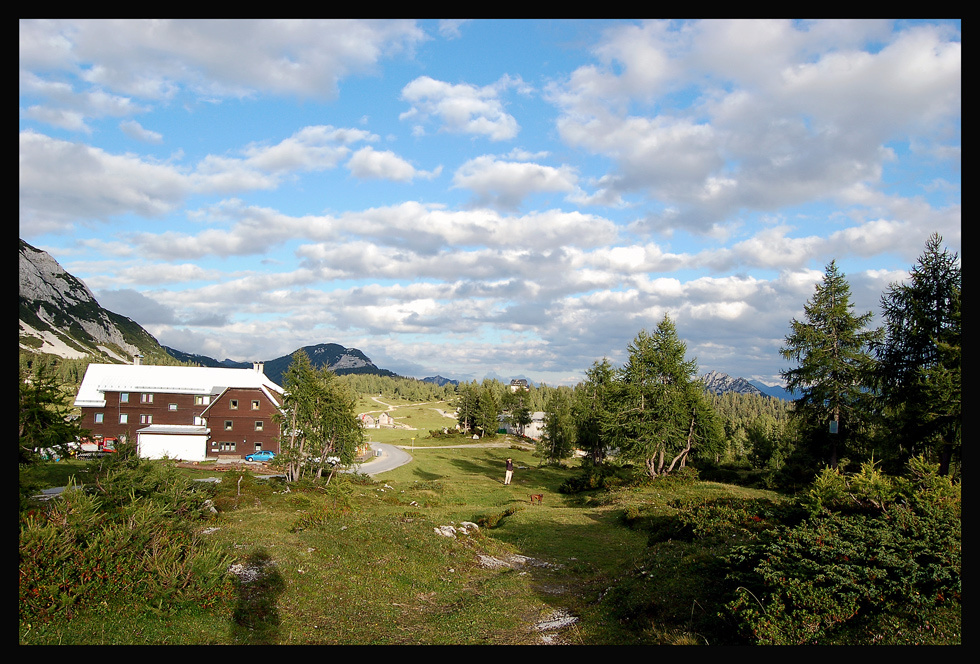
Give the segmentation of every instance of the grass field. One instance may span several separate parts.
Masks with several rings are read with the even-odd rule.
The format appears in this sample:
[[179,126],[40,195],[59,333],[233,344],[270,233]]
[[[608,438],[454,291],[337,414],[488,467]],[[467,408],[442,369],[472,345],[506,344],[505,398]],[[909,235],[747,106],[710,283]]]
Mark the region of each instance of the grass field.
[[[722,497],[781,499],[776,493],[711,482],[657,483],[573,496],[558,492],[559,485],[579,472],[577,460],[565,468],[544,466],[529,448],[458,446],[467,440],[426,437],[450,421],[435,410],[444,404],[392,403],[396,422],[411,423],[416,429],[369,429],[369,440],[416,447],[411,463],[371,479],[357,476],[334,480],[329,486],[287,486],[280,481],[230,474],[214,490],[222,513],[198,530],[256,579],[236,585],[234,596],[216,599],[213,606],[158,610],[133,602],[93,607],[71,620],[19,626],[21,644],[490,644],[717,644],[719,635],[706,631],[720,610],[711,572],[725,546],[666,540],[653,544],[646,530],[629,527],[627,513],[650,519],[675,514],[684,501]],[[86,462],[72,461],[45,465],[46,482],[63,486],[73,476],[83,483],[88,475]],[[478,531],[449,538],[436,531],[445,526],[460,527],[465,521],[482,524]],[[512,485],[502,484],[505,458],[513,457],[516,468]],[[222,474],[204,467],[183,472],[199,477]],[[543,503],[531,505],[529,494],[543,494]]]
[[[211,524],[208,536],[241,564],[265,570],[260,582],[225,608],[226,613],[186,609],[172,615],[158,615],[138,606],[118,606],[87,612],[69,623],[21,626],[22,643],[349,644],[471,644],[610,643],[609,630],[595,608],[598,597],[618,576],[630,573],[646,549],[646,536],[623,526],[621,516],[625,502],[648,499],[631,493],[607,504],[585,507],[573,504],[556,489],[573,470],[542,466],[529,450],[502,448],[443,448],[415,450],[414,462],[364,483],[336,482],[332,487],[285,491],[285,485],[245,476],[232,499],[232,484],[222,482],[226,510]],[[497,520],[495,527],[451,538],[435,533],[440,526]],[[55,480],[85,476],[84,462],[61,462]],[[557,615],[574,616],[578,620],[559,630],[539,630],[535,626]],[[517,467],[512,485],[502,485],[504,459],[513,456]],[[530,493],[544,494],[543,504],[530,505]]]

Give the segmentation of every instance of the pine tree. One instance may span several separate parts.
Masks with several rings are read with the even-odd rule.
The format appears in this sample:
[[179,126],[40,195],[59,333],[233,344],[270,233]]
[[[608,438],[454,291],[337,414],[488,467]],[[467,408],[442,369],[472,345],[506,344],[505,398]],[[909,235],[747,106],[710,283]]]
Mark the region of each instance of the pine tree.
[[878,385],[891,439],[901,462],[939,445],[941,475],[948,473],[952,452],[960,443],[961,394],[960,389],[960,321],[961,265],[957,254],[942,248],[942,237],[935,233],[927,240],[924,252],[910,271],[910,278],[903,283],[892,283],[881,299],[882,315],[885,322],[885,337],[874,349],[880,364]]
[[798,362],[797,368],[781,372],[788,389],[802,392],[802,396],[794,402],[794,414],[809,433],[821,456],[825,455],[831,468],[837,468],[840,454],[848,442],[853,443],[871,411],[869,386],[873,364],[869,346],[882,336],[880,330],[864,330],[874,315],[872,311],[856,317],[850,298],[850,287],[845,277],[838,269],[835,260],[827,266],[822,282],[816,285],[814,297],[804,305],[805,321],[791,320],[791,332],[785,339],[786,345],[779,351],[783,357]]

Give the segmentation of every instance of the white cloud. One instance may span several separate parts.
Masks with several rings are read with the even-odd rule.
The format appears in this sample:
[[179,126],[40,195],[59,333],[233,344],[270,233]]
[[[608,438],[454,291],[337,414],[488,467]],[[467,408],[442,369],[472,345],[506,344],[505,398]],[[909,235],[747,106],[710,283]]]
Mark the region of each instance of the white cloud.
[[452,84],[422,76],[412,81],[403,88],[401,98],[412,104],[412,108],[402,114],[401,118],[423,123],[430,117],[438,118],[446,130],[455,133],[465,133],[485,136],[495,141],[512,139],[516,136],[520,128],[515,118],[504,111],[504,106],[499,97],[504,90],[515,85],[522,88],[523,82],[505,76],[494,84],[482,87],[466,84]]
[[159,216],[174,209],[183,202],[192,185],[188,177],[171,166],[147,162],[131,155],[114,155],[97,148],[56,139],[31,131],[22,131],[20,135],[20,159],[19,182],[22,234],[37,234],[69,228],[75,221],[92,220],[106,220],[114,216],[132,212],[148,217]]
[[[697,233],[715,232],[718,225],[742,211],[764,211],[838,196],[854,185],[879,182],[884,164],[894,157],[886,142],[920,136],[936,140],[960,114],[961,45],[935,26],[913,27],[890,36],[884,30],[888,24],[769,21],[708,21],[678,24],[656,22],[618,27],[604,34],[594,53],[601,64],[582,66],[561,83],[549,86],[549,98],[562,112],[557,125],[566,143],[612,159],[616,167],[603,192],[605,200],[615,200],[615,194],[644,191],[653,199],[677,209],[676,215],[651,214],[646,230],[687,229]],[[889,42],[877,51],[861,50],[868,35]],[[685,110],[675,106],[674,95],[689,97],[693,92],[695,103]]]
[[476,200],[479,205],[490,205],[509,210],[517,209],[528,196],[535,193],[556,192],[573,192],[576,186],[577,176],[573,169],[567,166],[556,168],[528,162],[503,161],[492,155],[484,155],[465,162],[456,172],[453,179],[453,187],[472,190],[477,196]]
[[407,161],[390,151],[377,151],[369,146],[360,149],[352,155],[346,166],[355,177],[365,179],[380,179],[403,182],[409,182],[418,177],[429,179],[436,177],[441,173],[441,166],[430,172],[418,170]]
[[120,129],[129,137],[139,141],[158,144],[162,142],[163,138],[161,133],[143,128],[139,123],[133,120],[128,120],[120,123]]

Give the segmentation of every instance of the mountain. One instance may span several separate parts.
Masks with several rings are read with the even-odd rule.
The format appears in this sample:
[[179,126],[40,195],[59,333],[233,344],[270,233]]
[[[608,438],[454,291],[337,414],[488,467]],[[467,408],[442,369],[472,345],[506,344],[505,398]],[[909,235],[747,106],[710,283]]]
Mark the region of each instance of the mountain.
[[721,394],[727,392],[733,392],[743,394],[752,394],[763,395],[764,393],[760,389],[743,378],[734,378],[726,374],[716,371],[711,371],[699,377],[699,380],[705,383],[707,389],[716,394]]
[[773,386],[767,385],[758,381],[749,381],[756,387],[765,394],[782,400],[791,401],[797,399],[798,395],[780,386]]
[[[349,348],[333,343],[308,346],[298,349],[304,351],[310,359],[312,365],[316,368],[324,367],[339,375],[352,374],[373,374],[393,377],[397,375],[389,370],[378,368],[363,352],[356,348]],[[252,362],[241,362],[228,359],[219,361],[207,356],[188,353],[168,347],[164,347],[168,354],[183,362],[191,362],[209,367],[244,368],[252,368]],[[295,352],[264,362],[264,374],[281,386],[282,378],[292,361]]]
[[[310,346],[301,348],[309,357],[313,366],[317,368],[326,367],[338,375],[355,374],[374,374],[378,375],[396,377],[396,374],[388,370],[378,368],[363,352],[355,348],[346,348],[338,344],[329,343]],[[292,354],[265,362],[265,374],[278,384],[282,385],[282,376],[292,361]]]
[[84,283],[68,273],[48,254],[20,240],[19,277],[20,308],[19,312],[20,348],[29,352],[51,354],[66,358],[80,358],[88,356],[95,360],[107,362],[129,363],[137,353],[150,360],[166,357],[166,352],[155,339],[133,320],[102,308]]
[[421,382],[432,383],[440,387],[446,384],[459,385],[459,380],[450,379],[443,377],[437,374],[436,376],[423,378]]
[[[80,280],[68,273],[48,254],[21,240],[19,269],[20,283],[20,348],[30,352],[51,354],[66,358],[89,357],[92,361],[114,363],[132,363],[134,355],[143,355],[145,364],[172,363],[172,359],[208,367],[251,368],[253,362],[240,362],[227,359],[220,361],[206,356],[193,354],[160,345],[157,340],[132,319],[109,311],[101,307],[87,286]],[[360,350],[330,343],[303,347],[315,367],[325,366],[338,374],[365,373],[394,376],[393,372],[379,368]],[[292,354],[264,362],[266,375],[279,384],[292,359]]]
[[162,346],[168,355],[182,362],[193,363],[206,367],[223,368],[252,368],[253,364],[250,362],[241,362],[228,359],[219,361],[207,356],[183,352],[167,346]]

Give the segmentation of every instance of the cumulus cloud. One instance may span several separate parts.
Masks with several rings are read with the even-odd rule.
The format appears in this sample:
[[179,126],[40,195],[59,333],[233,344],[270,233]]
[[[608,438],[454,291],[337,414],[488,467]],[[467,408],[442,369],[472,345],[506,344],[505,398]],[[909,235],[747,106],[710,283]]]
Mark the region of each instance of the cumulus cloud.
[[[238,155],[206,155],[192,166],[182,167],[175,163],[161,162],[131,154],[114,154],[81,143],[61,140],[30,130],[20,132],[20,215],[23,232],[27,235],[64,231],[80,221],[93,220],[104,221],[130,213],[148,217],[158,217],[175,209],[194,193],[233,193],[252,190],[272,190],[279,186],[283,178],[293,173],[319,171],[334,168],[352,152],[350,146],[358,142],[378,140],[376,136],[364,130],[311,125],[273,145],[254,143],[243,147]],[[135,122],[124,123],[123,130],[143,138],[159,136],[144,130]],[[419,176],[429,177],[434,174],[419,172]]]
[[282,20],[91,20],[21,21],[21,65],[63,64],[83,67],[89,82],[133,96],[164,98],[171,96],[175,86],[187,87],[206,95],[243,96],[257,91],[310,97],[330,97],[336,94],[338,81],[348,75],[367,72],[383,58],[399,52],[409,52],[426,39],[423,31],[411,20],[332,20],[310,21]]
[[[557,125],[566,143],[611,158],[617,167],[608,182],[612,190],[622,194],[639,191],[677,210],[675,214],[650,216],[646,231],[682,228],[706,234],[741,211],[770,211],[782,206],[836,197],[857,184],[878,182],[891,152],[883,145],[889,140],[921,135],[927,142],[941,139],[936,131],[958,118],[960,104],[961,45],[935,26],[914,27],[888,35],[882,22],[832,24],[783,21],[711,21],[679,24],[660,21],[614,28],[604,34],[594,52],[599,63],[582,66],[561,83],[550,86],[548,98],[562,111]],[[672,108],[671,96],[693,89],[699,97],[689,109]],[[890,41],[877,51],[862,50],[868,36]]]
[[513,87],[526,91],[526,87],[521,80],[505,76],[494,84],[481,87],[466,83],[452,84],[423,76],[412,81],[403,88],[401,98],[411,104],[411,109],[401,114],[401,119],[414,121],[420,129],[431,117],[438,118],[445,131],[481,135],[495,141],[515,138],[520,128],[515,118],[504,111],[504,105],[500,98],[505,89]]
[[133,120],[128,120],[120,123],[120,128],[124,134],[136,140],[151,143],[161,143],[163,138],[161,133],[143,128],[139,123]]
[[529,162],[506,161],[491,155],[484,155],[465,162],[456,172],[453,179],[453,187],[472,190],[476,195],[476,202],[480,205],[488,205],[508,210],[516,210],[529,195],[536,193],[561,192],[573,192],[576,188],[577,176],[573,168],[566,166],[557,168]]
[[438,176],[441,172],[441,165],[432,171],[424,171],[416,169],[412,164],[390,151],[377,151],[369,146],[360,149],[352,155],[346,165],[354,177],[365,179],[381,179],[402,182],[409,182],[418,177],[426,179],[431,179]]
[[36,234],[66,230],[79,220],[106,220],[111,217],[131,212],[148,217],[156,217],[174,209],[184,201],[193,184],[187,175],[169,165],[153,163],[132,155],[114,155],[97,148],[52,138],[29,130],[20,133],[19,186],[21,233]]

